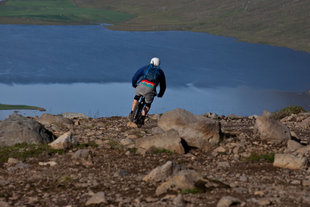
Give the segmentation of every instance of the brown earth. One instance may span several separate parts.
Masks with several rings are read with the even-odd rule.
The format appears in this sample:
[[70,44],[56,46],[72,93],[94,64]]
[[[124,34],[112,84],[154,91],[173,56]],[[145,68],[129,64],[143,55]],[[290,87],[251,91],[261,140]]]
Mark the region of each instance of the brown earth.
[[[187,153],[181,155],[164,151],[150,152],[143,155],[135,153],[135,149],[121,145],[120,141],[125,138],[134,139],[154,134],[156,128],[158,115],[150,115],[145,124],[142,128],[133,128],[127,127],[127,119],[123,117],[114,117],[91,119],[74,119],[75,124],[71,128],[72,132],[80,143],[97,143],[97,146],[91,145],[89,147],[91,158],[83,159],[75,159],[71,156],[77,149],[72,150],[62,154],[44,154],[38,157],[30,158],[18,164],[6,163],[0,167],[0,206],[84,206],[94,193],[104,192],[108,203],[97,204],[97,206],[176,206],[175,198],[178,193],[185,199],[178,206],[216,206],[219,200],[224,196],[232,196],[240,199],[242,203],[233,206],[275,206],[279,207],[310,206],[310,170],[292,170],[273,167],[272,163],[262,159],[256,161],[247,159],[252,153],[261,154],[270,154],[284,151],[287,146],[273,146],[263,142],[255,136],[253,131],[254,119],[247,117],[214,117],[220,120],[223,135],[221,143],[208,152],[203,152],[197,149],[192,149]],[[183,165],[200,173],[206,178],[225,184],[218,187],[208,189],[204,192],[171,192],[159,197],[154,194],[157,186],[142,181],[143,177],[156,167],[164,164],[169,160]],[[287,125],[302,139],[304,143],[309,144],[310,138],[310,130],[303,130],[292,123]],[[69,130],[65,125],[57,125],[45,126],[58,136]],[[51,161],[58,163],[54,166],[41,164]]]

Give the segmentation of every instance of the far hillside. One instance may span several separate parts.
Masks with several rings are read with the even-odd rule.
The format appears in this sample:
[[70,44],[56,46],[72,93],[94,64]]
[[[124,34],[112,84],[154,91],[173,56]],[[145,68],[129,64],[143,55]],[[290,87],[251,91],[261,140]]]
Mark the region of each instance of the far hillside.
[[[268,44],[292,48],[298,50],[310,52],[310,1],[304,0],[236,0],[232,1],[222,0],[159,0],[157,1],[151,0],[52,0],[39,1],[37,0],[9,0],[5,3],[0,5],[0,23],[39,23],[48,24],[52,23],[57,24],[76,24],[113,23],[110,29],[121,30],[182,30],[200,32],[206,32],[217,35],[221,35],[235,37],[243,41]],[[30,5],[33,9],[35,5],[39,5],[32,13],[28,13]],[[48,2],[54,6],[45,5],[41,2]]]

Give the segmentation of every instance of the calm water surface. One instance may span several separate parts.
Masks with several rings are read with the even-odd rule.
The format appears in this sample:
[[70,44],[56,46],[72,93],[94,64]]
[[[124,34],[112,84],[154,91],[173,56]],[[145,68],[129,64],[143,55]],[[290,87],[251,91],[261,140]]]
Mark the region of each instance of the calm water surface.
[[[132,76],[137,69],[148,63],[151,57],[156,56],[161,58],[167,81],[167,91],[163,99],[156,99],[152,107],[152,113],[161,113],[179,107],[184,108],[198,114],[202,114],[210,111],[221,114],[238,114],[242,115],[261,114],[264,109],[274,111],[288,105],[301,105],[310,111],[310,96],[305,93],[309,89],[310,65],[310,54],[289,49],[264,45],[239,42],[232,38],[214,36],[203,33],[169,31],[165,32],[136,32],[112,31],[105,29],[103,25],[87,26],[44,26],[22,25],[0,25],[0,103],[38,105],[46,108],[48,113],[81,112],[91,116],[127,115],[134,93],[130,83]],[[0,120],[12,112],[0,111]]]

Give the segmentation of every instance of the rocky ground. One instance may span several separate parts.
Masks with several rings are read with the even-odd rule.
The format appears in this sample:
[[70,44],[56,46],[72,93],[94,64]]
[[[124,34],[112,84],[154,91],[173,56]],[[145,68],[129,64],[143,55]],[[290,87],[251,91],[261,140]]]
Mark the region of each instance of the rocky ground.
[[[160,133],[157,125],[160,115],[150,115],[142,128],[135,128],[129,125],[126,117],[89,118],[72,118],[67,122],[40,122],[57,137],[70,130],[79,143],[84,143],[82,149],[76,147],[61,153],[46,153],[23,160],[10,159],[0,166],[0,206],[126,206],[248,206],[276,206],[280,207],[305,206],[310,206],[310,168],[306,165],[299,169],[293,169],[274,167],[272,158],[274,154],[287,152],[288,144],[271,144],[259,137],[254,131],[255,117],[219,116],[208,114],[206,116],[221,123],[221,135],[219,144],[213,146],[206,150],[192,148],[184,154],[180,154],[167,150],[154,150],[141,154],[137,153],[134,143],[136,139],[143,138]],[[198,173],[213,184],[200,188],[168,191],[160,195],[155,194],[159,183],[145,181],[144,177],[157,167],[163,165],[169,161]],[[304,116],[294,115],[285,118],[280,121],[290,129],[293,138],[298,140],[304,147],[310,143],[310,129],[303,122],[310,114],[305,114]]]

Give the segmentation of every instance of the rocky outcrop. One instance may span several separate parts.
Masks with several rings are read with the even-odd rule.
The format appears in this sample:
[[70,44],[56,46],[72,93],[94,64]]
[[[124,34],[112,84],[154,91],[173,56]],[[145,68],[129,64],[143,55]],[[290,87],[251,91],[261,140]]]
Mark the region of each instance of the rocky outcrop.
[[275,144],[286,144],[286,143],[291,137],[289,128],[271,117],[271,113],[267,111],[265,111],[262,116],[257,117],[254,127],[257,134],[261,139],[267,141],[268,143]]
[[36,121],[29,118],[24,117],[18,114],[12,114],[6,119],[0,123],[0,146],[8,146],[13,145],[19,143],[26,143],[30,144],[49,143],[55,139],[55,136],[42,125]]
[[175,110],[164,113],[160,118],[158,122],[158,126],[165,131],[168,131],[172,129],[176,130],[178,132],[179,136],[183,138],[189,146],[198,148],[204,150],[208,150],[212,146],[219,142],[220,133],[219,122],[202,116],[196,116],[189,112],[183,109],[175,109]]

